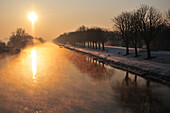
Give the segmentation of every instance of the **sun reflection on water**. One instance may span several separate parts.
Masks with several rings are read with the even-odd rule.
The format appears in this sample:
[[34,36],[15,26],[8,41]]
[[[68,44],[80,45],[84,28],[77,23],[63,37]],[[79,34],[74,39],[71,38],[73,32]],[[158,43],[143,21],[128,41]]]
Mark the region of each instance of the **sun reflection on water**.
[[36,60],[37,54],[36,50],[32,50],[31,52],[32,60],[32,68],[33,78],[34,82],[36,82],[36,78],[37,70],[37,61]]

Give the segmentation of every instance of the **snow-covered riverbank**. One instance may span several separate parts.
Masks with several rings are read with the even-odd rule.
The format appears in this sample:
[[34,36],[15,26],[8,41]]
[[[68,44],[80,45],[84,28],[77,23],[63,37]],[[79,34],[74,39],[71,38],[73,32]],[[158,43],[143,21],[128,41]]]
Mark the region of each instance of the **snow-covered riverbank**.
[[152,51],[152,56],[156,57],[151,60],[145,60],[146,54],[145,50],[141,49],[139,51],[140,56],[136,58],[133,53],[134,53],[134,51],[132,47],[130,50],[131,55],[125,56],[124,57],[125,49],[126,48],[122,47],[106,46],[106,50],[104,51],[95,50],[87,48],[83,48],[67,45],[62,45],[66,48],[69,49],[86,54],[91,56],[98,60],[107,64],[114,67],[129,71],[136,74],[140,75],[144,77],[152,79],[157,80],[164,83],[170,83],[170,52],[161,51],[153,52]]

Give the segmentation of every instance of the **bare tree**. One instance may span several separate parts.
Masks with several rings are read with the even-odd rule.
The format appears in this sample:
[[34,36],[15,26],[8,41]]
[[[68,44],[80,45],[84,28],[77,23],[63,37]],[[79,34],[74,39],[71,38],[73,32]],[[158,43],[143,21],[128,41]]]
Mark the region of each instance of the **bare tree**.
[[163,20],[162,14],[159,12],[160,11],[152,7],[150,7],[146,5],[142,5],[138,10],[139,15],[141,23],[140,24],[141,31],[143,40],[144,40],[146,45],[147,51],[147,58],[150,59],[151,57],[151,51],[150,47],[151,43],[156,37],[159,32],[159,30],[160,32],[164,21]]
[[124,44],[125,42],[126,50],[126,55],[130,54],[129,53],[129,49],[130,39],[130,23],[131,13],[127,12],[122,12],[122,13],[113,19],[114,25],[120,33],[122,37]]
[[129,21],[130,21],[130,35],[131,33],[130,38],[131,36],[130,40],[133,45],[135,49],[135,57],[139,56],[138,55],[138,49],[137,51],[138,42],[140,39],[140,33],[141,35],[140,30],[140,23],[141,25],[140,21],[140,17],[138,11],[133,11],[135,12],[131,12],[131,17]]

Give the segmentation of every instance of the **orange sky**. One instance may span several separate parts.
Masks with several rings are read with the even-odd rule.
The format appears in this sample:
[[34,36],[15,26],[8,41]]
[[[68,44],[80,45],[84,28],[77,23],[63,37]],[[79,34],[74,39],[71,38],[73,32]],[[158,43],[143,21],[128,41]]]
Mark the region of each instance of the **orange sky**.
[[10,36],[11,32],[15,31],[18,27],[24,28],[29,34],[32,34],[32,30],[31,23],[27,18],[27,14],[32,11],[36,12],[38,16],[38,20],[35,24],[35,36],[39,37],[43,37],[45,40],[49,40],[53,39],[62,33],[71,31],[75,30],[78,26],[85,25],[90,27],[99,26],[97,27],[102,27],[110,29],[112,29],[113,24],[111,20],[111,18],[112,18],[122,11],[135,9],[135,8],[140,6],[140,4],[147,4],[153,6],[154,6],[162,11],[167,11],[170,6],[170,0],[0,0],[0,40],[4,41],[4,38],[8,38]]

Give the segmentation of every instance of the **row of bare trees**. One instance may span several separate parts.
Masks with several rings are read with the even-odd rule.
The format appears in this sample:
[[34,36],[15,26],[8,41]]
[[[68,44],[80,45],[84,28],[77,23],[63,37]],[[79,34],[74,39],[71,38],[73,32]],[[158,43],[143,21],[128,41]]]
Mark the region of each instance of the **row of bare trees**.
[[84,48],[87,43],[89,49],[90,48],[97,49],[101,50],[101,44],[104,51],[105,47],[104,47],[106,40],[110,38],[115,33],[117,34],[117,37],[121,37],[122,41],[123,41],[126,48],[126,55],[130,54],[129,53],[129,47],[133,46],[135,49],[135,57],[138,57],[138,51],[139,43],[141,46],[141,42],[145,44],[147,52],[147,57],[148,59],[152,58],[151,53],[151,44],[155,41],[156,37],[157,39],[162,41],[162,46],[159,47],[161,47],[168,48],[167,44],[170,40],[169,41],[170,31],[170,8],[166,14],[166,18],[157,8],[151,7],[147,5],[140,5],[142,6],[132,11],[125,11],[120,14],[114,18],[112,19],[114,24],[115,31],[114,32],[110,32],[106,30],[99,28],[88,28],[84,26],[79,27],[76,31],[62,34],[57,38],[53,41],[55,42],[64,43],[68,43],[73,45],[84,46]]
[[[142,5],[141,7],[133,11],[127,12],[123,12],[113,19],[114,25],[114,26],[118,32],[119,31],[124,42],[126,47],[126,53],[128,56],[129,52],[129,45],[131,44],[134,46],[135,50],[135,55],[137,58],[138,54],[138,49],[137,51],[138,43],[141,39],[142,40],[145,42],[147,50],[147,58],[150,59],[151,57],[151,50],[150,45],[151,47],[151,42],[157,37],[158,33],[165,29],[165,25],[166,27],[166,22],[161,12],[157,9],[156,8],[145,5]],[[167,16],[170,20],[170,9],[167,14]]]
[[88,28],[84,26],[79,27],[75,32],[73,32],[65,33],[61,35],[53,41],[55,42],[62,43],[66,44],[67,43],[78,46],[82,46],[85,47],[87,43],[87,47],[90,48],[94,49],[105,50],[105,46],[106,36],[108,32],[106,30],[99,28],[95,27],[97,28]]

